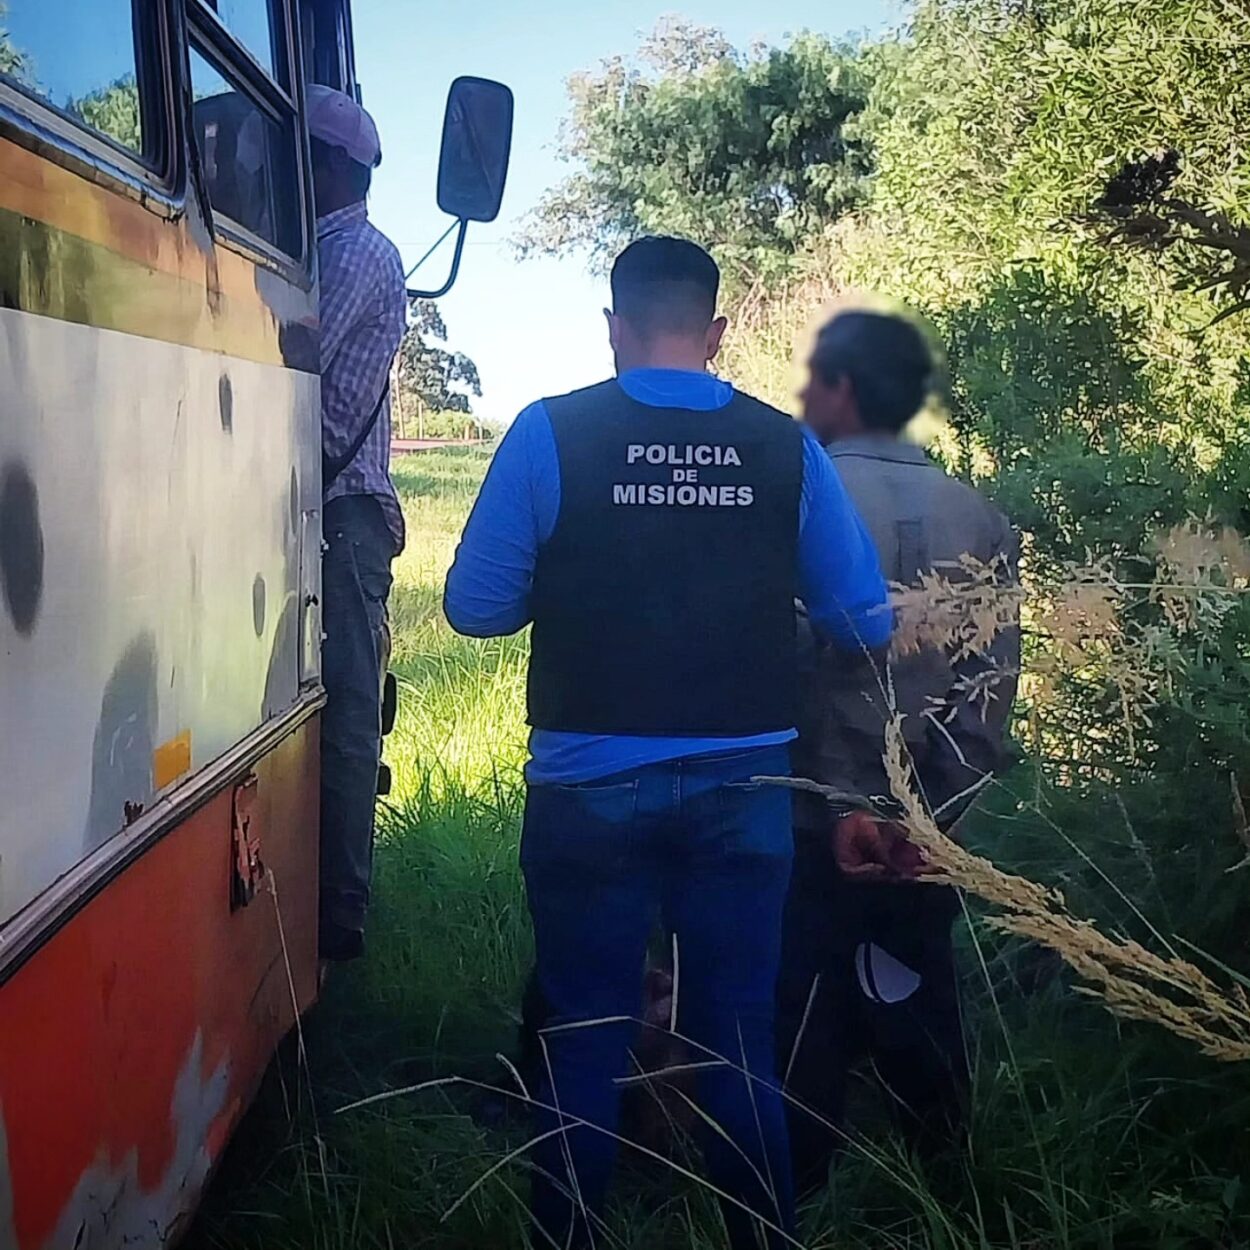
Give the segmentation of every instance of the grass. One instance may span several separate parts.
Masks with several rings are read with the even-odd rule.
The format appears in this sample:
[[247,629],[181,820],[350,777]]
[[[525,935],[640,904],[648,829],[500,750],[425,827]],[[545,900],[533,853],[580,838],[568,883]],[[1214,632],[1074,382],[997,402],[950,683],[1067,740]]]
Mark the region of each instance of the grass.
[[[522,799],[524,640],[470,643],[451,634],[438,609],[442,578],[487,459],[471,449],[410,456],[396,470],[411,530],[392,599],[395,667],[403,683],[399,723],[387,749],[397,785],[381,817],[369,958],[337,975],[306,1024],[307,1064],[289,1046],[239,1133],[189,1240],[195,1250],[386,1250],[396,1247],[502,1250],[523,1246],[524,1168],[512,1162],[476,1190],[474,1182],[527,1139],[523,1116],[499,1117],[494,1101],[468,1085],[446,1085],[339,1115],[340,1107],[383,1091],[448,1076],[508,1085],[497,1054],[511,1052],[517,1002],[531,950],[515,853]],[[1076,993],[1048,959],[973,922],[962,936],[975,1069],[975,1114],[969,1153],[946,1172],[923,1177],[869,1113],[864,1138],[849,1149],[830,1192],[803,1212],[804,1246],[914,1250],[1083,1250],[1250,1245],[1249,1083],[1242,1069],[1217,1066],[1150,1026],[1120,1024]],[[1073,814],[1023,776],[1012,782],[1030,801],[1000,791],[978,835],[1010,866],[1063,885],[1079,906],[1098,906],[1100,891],[1084,886],[1075,854],[1054,834],[1053,821]],[[660,1169],[632,1168],[621,1178],[613,1218],[614,1247],[718,1247],[715,1218],[703,1194]],[[1171,929],[1174,918],[1152,904],[1153,882],[1183,869],[1175,859],[1155,860],[1130,825],[1111,808],[1084,816],[1082,846],[1122,882],[1142,881],[1133,898]],[[1171,796],[1155,803],[1165,820]],[[1117,900],[1104,890],[1113,923]]]

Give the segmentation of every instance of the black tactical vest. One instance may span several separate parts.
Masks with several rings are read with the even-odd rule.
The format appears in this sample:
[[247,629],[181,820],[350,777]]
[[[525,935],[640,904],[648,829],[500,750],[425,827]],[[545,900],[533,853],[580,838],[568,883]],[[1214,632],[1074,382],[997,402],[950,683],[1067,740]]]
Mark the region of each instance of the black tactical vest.
[[547,730],[624,735],[732,737],[786,730],[795,724],[795,599],[799,505],[803,473],[801,428],[784,414],[741,394],[716,412],[651,407],[633,400],[614,381],[546,402],[558,453],[561,497],[556,529],[538,554],[532,597],[533,625],[528,694],[530,724]]

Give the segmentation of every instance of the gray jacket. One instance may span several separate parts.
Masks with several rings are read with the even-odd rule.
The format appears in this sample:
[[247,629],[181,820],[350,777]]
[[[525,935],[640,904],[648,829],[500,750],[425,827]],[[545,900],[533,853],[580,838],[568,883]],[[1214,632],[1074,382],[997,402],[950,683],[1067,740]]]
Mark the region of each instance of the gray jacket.
[[[958,579],[957,561],[966,553],[987,564],[1004,556],[1010,579],[1017,577],[1018,541],[1007,519],[970,486],[947,475],[917,447],[886,436],[865,435],[831,444],[828,453],[875,544],[887,582],[914,586],[922,574],[935,569],[950,581]],[[1006,764],[1006,727],[1015,693],[1021,640],[1017,628],[999,632],[987,653],[958,661],[934,648],[889,662],[894,705],[903,716],[903,730],[923,789],[932,809],[950,803],[941,823],[949,824],[961,807],[950,800]],[[890,794],[882,759],[884,724],[889,712],[876,657],[855,658],[818,644],[800,619],[801,710],[800,739],[795,752],[796,772],[854,794],[869,796]],[[1007,675],[993,682],[993,699],[972,701],[962,692],[992,665]],[[828,820],[818,804],[800,803],[797,810],[801,825]]]

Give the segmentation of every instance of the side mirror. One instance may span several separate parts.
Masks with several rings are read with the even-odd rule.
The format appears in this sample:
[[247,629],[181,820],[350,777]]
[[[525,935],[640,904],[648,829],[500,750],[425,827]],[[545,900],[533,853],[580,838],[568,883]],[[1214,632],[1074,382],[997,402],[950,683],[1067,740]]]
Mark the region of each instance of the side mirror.
[[441,210],[459,219],[485,223],[494,221],[500,211],[509,164],[514,108],[513,94],[507,86],[493,81],[471,77],[460,77],[450,87],[444,121],[438,177],[437,201]]
[[458,230],[450,275],[440,289],[426,291],[409,288],[408,295],[414,298],[437,299],[449,292],[458,274],[469,221],[492,222],[499,214],[507,177],[512,137],[514,101],[510,88],[497,82],[474,77],[460,77],[453,82],[449,92],[443,127],[438,177],[437,201],[440,209],[457,219],[409,273],[409,277],[453,231]]

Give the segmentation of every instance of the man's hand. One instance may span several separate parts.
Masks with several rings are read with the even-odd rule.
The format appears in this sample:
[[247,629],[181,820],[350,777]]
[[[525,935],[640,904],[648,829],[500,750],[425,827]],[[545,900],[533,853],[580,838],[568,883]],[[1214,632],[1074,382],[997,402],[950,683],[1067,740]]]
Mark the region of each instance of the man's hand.
[[879,821],[866,811],[855,811],[841,818],[835,826],[832,837],[835,857],[839,870],[849,879],[865,881],[898,881],[911,880],[932,871],[919,848],[907,838],[905,831],[896,823]]

